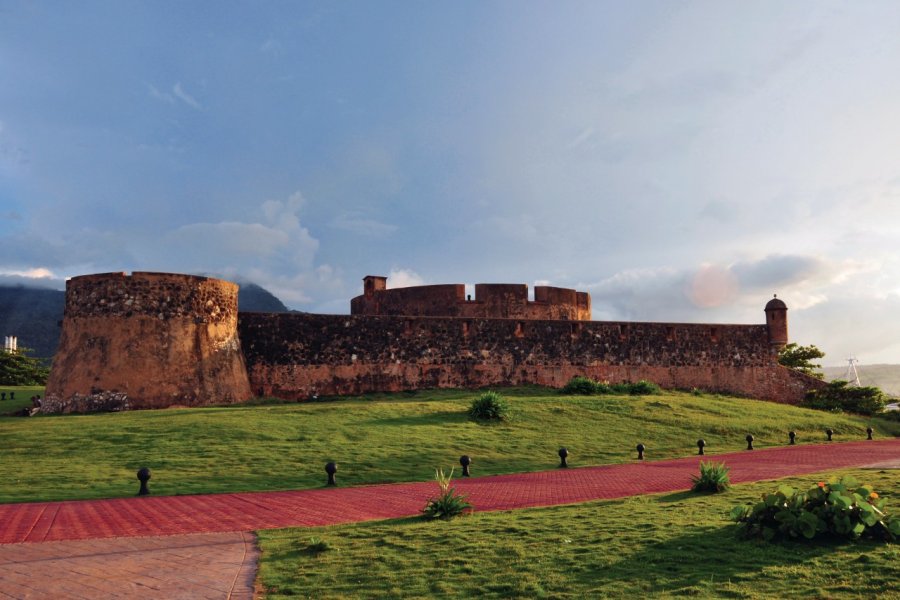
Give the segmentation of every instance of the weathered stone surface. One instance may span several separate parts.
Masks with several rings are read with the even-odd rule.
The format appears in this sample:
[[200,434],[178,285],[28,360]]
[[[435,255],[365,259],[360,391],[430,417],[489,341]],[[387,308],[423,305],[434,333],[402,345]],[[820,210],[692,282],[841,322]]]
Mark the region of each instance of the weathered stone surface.
[[281,315],[241,313],[239,327],[253,390],[256,394],[298,399],[314,396],[449,387],[477,387],[534,384],[560,387],[576,374],[613,382],[649,380],[670,388],[693,388],[751,396],[782,402],[798,402],[806,390],[820,383],[777,365],[777,347],[770,344],[766,325],[716,325],[645,323],[543,321],[415,317],[378,317],[290,314]]
[[474,299],[466,297],[464,284],[429,285],[390,289],[386,288],[386,277],[367,276],[364,280],[364,294],[351,300],[351,314],[375,316],[434,316],[480,318],[502,318],[568,320],[589,320],[591,316],[591,300],[589,294],[571,289],[548,286],[535,286],[534,301],[528,301],[528,287],[524,284],[476,284]]
[[43,412],[89,411],[98,409],[97,401],[105,406],[110,398],[122,398],[122,408],[155,408],[176,405],[199,405],[241,402],[252,396],[237,331],[237,284],[214,279],[184,275],[136,272],[129,276],[122,273],[77,277],[67,281],[66,306],[60,343],[46,389]]
[[46,400],[41,408],[42,412],[62,414],[96,412],[116,412],[130,409],[128,396],[124,393],[110,392],[99,392],[87,395],[74,394],[67,398],[51,397]]
[[[366,277],[365,295],[354,299],[354,315],[237,313],[237,285],[225,281],[177,274],[135,273],[130,276],[121,273],[77,277],[68,282],[62,336],[42,408],[43,412],[80,412],[242,402],[255,394],[297,399],[328,395],[454,387],[471,388],[532,384],[560,387],[577,374],[616,383],[647,379],[668,388],[693,388],[793,403],[822,383],[777,365],[777,352],[787,341],[787,308],[781,300],[766,305],[766,325],[725,325],[588,321],[590,296],[564,288],[538,287],[532,302],[528,302],[526,285],[476,285],[476,300],[463,299],[463,285],[433,286],[387,290],[385,277]],[[413,317],[369,313],[413,312]]]

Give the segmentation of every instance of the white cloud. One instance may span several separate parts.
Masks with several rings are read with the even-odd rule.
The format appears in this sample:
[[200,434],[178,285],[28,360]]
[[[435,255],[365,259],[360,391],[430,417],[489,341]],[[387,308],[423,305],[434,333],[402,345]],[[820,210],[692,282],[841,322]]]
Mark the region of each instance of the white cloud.
[[143,259],[144,263],[157,263],[163,265],[162,270],[212,273],[253,282],[266,288],[290,306],[312,302],[311,289],[333,291],[341,276],[327,265],[316,267],[314,263],[320,243],[301,222],[300,214],[305,202],[301,192],[296,192],[284,200],[268,200],[258,206],[258,222],[227,221],[215,223],[195,223],[182,226],[167,234],[161,243],[155,245]]
[[161,92],[157,87],[149,83],[145,83],[150,93],[151,97],[169,104],[175,104],[175,98],[170,94],[165,92]]
[[361,235],[380,238],[386,237],[396,232],[398,227],[394,225],[380,222],[374,219],[366,218],[360,212],[346,211],[342,211],[332,222],[333,227],[356,234]]
[[202,108],[201,104],[192,96],[185,91],[184,91],[180,82],[179,82],[174,85],[172,90],[174,95],[186,104],[191,107],[198,110]]
[[41,267],[35,268],[24,270],[0,270],[0,275],[10,275],[33,279],[56,279],[58,278],[51,270]]
[[270,54],[276,57],[281,55],[282,51],[282,44],[277,40],[273,38],[269,38],[261,44],[260,48],[260,52],[266,54]]
[[64,289],[65,285],[65,280],[57,276],[47,269],[41,268],[37,268],[20,271],[14,271],[0,270],[0,286],[27,287],[31,288]]
[[387,287],[390,289],[425,285],[425,280],[413,270],[402,268],[392,268],[388,274]]

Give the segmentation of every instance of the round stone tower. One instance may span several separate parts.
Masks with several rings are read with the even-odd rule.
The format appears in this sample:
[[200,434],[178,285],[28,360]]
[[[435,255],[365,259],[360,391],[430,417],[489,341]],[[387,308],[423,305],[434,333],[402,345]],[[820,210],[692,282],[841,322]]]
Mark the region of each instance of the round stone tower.
[[192,406],[240,402],[249,399],[252,395],[237,332],[237,284],[210,278],[176,274],[136,272],[131,275],[116,273],[81,276],[67,280],[65,309],[60,342],[53,363],[42,408],[43,412],[80,412],[168,407],[175,405]]
[[770,345],[777,348],[779,350],[788,343],[788,337],[787,308],[786,304],[775,295],[765,306],[766,322],[768,329],[768,337]]

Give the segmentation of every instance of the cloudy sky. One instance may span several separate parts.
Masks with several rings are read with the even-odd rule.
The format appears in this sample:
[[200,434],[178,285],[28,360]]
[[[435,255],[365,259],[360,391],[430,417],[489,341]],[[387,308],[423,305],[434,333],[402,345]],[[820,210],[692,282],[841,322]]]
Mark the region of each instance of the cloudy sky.
[[592,292],[595,319],[759,323],[773,292],[788,303],[792,339],[827,351],[826,364],[842,364],[851,352],[864,364],[900,361],[900,1],[758,1],[420,2],[27,2],[0,0],[0,271],[1,279],[61,287],[64,278],[92,272],[146,270],[217,274],[260,283],[299,311],[347,312],[365,274],[390,274],[392,284],[504,282],[547,283]]

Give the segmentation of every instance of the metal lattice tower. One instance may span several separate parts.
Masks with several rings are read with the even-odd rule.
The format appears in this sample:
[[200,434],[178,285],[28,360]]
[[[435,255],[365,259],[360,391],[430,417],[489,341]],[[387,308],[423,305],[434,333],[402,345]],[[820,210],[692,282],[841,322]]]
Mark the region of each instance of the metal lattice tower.
[[848,361],[848,367],[844,379],[849,382],[849,384],[857,387],[861,387],[861,385],[856,365],[860,361],[852,356],[847,359]]

